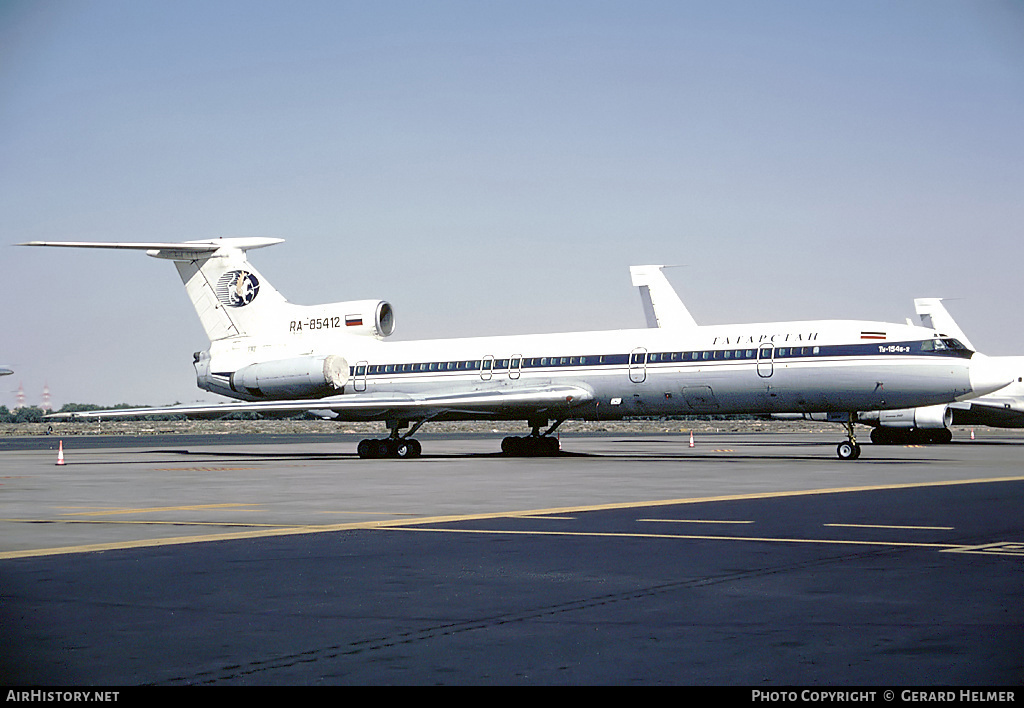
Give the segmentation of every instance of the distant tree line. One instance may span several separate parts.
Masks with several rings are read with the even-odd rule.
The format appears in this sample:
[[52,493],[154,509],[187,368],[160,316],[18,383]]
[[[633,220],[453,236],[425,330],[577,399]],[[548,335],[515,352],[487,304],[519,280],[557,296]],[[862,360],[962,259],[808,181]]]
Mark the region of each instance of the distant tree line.
[[[50,412],[34,406],[22,407],[10,410],[5,406],[0,406],[0,423],[31,423],[44,422],[44,416]],[[224,415],[209,416],[219,420],[301,419],[318,420],[319,416],[306,412],[294,414],[261,414],[250,412],[241,412]],[[713,414],[695,414],[672,416],[642,416],[632,418],[638,420],[749,420],[765,417],[745,414],[719,415]],[[100,410],[114,411],[124,408],[140,408],[141,406],[126,404],[119,404],[109,407],[90,404],[70,403],[53,412],[70,413]],[[132,416],[134,420],[159,421],[186,420],[186,415],[166,415]],[[117,419],[116,413],[112,412],[103,419]]]

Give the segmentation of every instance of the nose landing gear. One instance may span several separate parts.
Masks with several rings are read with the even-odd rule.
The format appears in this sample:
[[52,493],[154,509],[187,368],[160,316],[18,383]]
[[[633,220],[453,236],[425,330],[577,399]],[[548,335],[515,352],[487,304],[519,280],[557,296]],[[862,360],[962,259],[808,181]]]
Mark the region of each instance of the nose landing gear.
[[840,443],[837,447],[837,455],[842,460],[854,460],[859,458],[861,453],[861,447],[856,441],[853,424],[854,414],[850,414],[847,420],[846,424],[848,440]]

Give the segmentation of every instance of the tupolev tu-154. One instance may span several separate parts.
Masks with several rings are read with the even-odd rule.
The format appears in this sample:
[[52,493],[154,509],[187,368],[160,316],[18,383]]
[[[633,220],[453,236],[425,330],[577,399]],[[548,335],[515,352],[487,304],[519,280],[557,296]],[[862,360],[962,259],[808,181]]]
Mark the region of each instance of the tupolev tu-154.
[[529,435],[506,437],[500,446],[507,455],[549,455],[560,450],[554,431],[566,420],[615,420],[627,417],[715,413],[831,412],[847,416],[847,438],[836,447],[839,459],[856,459],[862,451],[854,436],[853,422],[856,411],[898,409],[947,403],[990,393],[1010,383],[987,359],[956,340],[925,327],[869,321],[829,320],[698,326],[684,309],[667,307],[662,314],[683,326],[638,329],[387,342],[395,327],[394,308],[385,300],[361,300],[306,306],[289,303],[247,259],[246,252],[282,242],[271,238],[227,238],[170,243],[64,242],[38,241],[18,245],[139,250],[174,263],[211,344],[192,356],[199,387],[239,402],[65,414],[81,417],[169,414],[204,417],[242,411],[275,414],[310,411],[342,421],[383,421],[390,432],[386,438],[361,440],[357,453],[363,458],[419,456],[422,445],[412,436],[425,422],[457,420],[522,420],[533,430]]
[[[858,412],[858,422],[872,427],[870,439],[875,444],[914,444],[949,443],[953,437],[950,426],[985,426],[1001,428],[1024,428],[1024,356],[990,356],[990,361],[1001,367],[1011,380],[1010,384],[992,393],[966,400],[923,407]],[[944,337],[953,337],[972,350],[974,346],[956,323],[943,304],[941,298],[918,298],[913,302],[923,325],[938,332]],[[829,414],[808,414],[796,417],[825,421],[829,421]],[[794,417],[794,415],[779,414],[775,417]]]

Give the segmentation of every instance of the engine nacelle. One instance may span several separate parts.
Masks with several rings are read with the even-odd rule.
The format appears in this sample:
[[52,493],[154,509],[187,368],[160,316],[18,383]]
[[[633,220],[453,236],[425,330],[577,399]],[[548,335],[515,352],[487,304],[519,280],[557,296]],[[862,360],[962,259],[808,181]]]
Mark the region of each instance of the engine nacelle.
[[886,410],[861,413],[857,417],[864,422],[875,421],[881,427],[911,429],[936,429],[947,428],[952,422],[952,411],[947,404],[940,404],[931,406],[908,409]]
[[331,310],[344,312],[342,325],[347,333],[385,338],[391,335],[395,328],[395,315],[391,304],[386,301],[370,300],[337,303],[331,306]]
[[343,357],[332,355],[322,356],[308,356],[251,364],[236,370],[230,377],[230,386],[233,391],[251,396],[290,399],[319,398],[340,393],[349,378],[349,365]]

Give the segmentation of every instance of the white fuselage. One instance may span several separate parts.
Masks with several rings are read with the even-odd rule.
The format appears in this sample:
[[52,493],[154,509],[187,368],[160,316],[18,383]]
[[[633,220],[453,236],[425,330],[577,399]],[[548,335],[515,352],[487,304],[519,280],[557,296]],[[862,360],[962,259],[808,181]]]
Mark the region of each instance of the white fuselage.
[[[241,400],[268,400],[261,392],[232,386],[231,374],[253,363],[318,354],[344,357],[350,374],[339,399],[354,395],[391,394],[427,395],[436,392],[508,391],[549,386],[576,386],[592,394],[586,402],[571,402],[549,412],[552,418],[612,419],[630,416],[706,413],[843,412],[897,408],[948,402],[971,395],[970,351],[933,347],[934,332],[925,328],[887,323],[835,320],[708,326],[684,332],[662,329],[646,329],[394,342],[348,335],[340,328],[304,330],[268,343],[242,338],[217,341],[196,363],[199,387]],[[454,410],[438,415],[436,419],[479,418]],[[516,412],[495,411],[487,417],[522,417]],[[341,417],[359,419],[363,413],[338,409]]]

